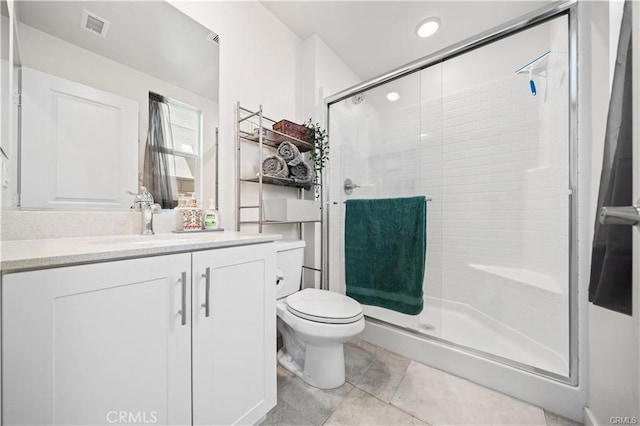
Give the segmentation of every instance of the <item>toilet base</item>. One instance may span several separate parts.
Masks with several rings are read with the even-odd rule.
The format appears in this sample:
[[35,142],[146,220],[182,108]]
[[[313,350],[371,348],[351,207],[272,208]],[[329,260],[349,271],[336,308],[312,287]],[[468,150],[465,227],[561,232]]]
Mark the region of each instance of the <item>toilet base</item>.
[[322,389],[332,389],[342,386],[345,382],[345,370],[343,344],[339,343],[331,346],[320,346],[306,345],[304,364],[304,370],[286,350],[286,346],[279,350],[277,356],[278,362],[286,369],[300,378],[309,385]]

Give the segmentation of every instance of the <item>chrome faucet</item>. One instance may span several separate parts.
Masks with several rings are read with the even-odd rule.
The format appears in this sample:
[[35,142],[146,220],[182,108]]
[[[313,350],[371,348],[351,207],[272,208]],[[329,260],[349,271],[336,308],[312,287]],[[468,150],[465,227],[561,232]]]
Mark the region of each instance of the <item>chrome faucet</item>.
[[134,211],[140,211],[142,214],[142,226],[141,235],[154,235],[153,226],[153,213],[161,213],[161,206],[155,203],[152,195],[144,186],[140,186],[140,193],[136,194],[129,192],[131,194],[135,196],[133,206]]

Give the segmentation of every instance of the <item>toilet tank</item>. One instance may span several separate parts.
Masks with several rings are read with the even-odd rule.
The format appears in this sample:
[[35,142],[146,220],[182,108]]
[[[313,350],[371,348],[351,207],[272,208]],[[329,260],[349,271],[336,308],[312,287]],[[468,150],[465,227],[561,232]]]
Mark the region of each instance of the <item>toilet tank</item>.
[[276,291],[277,299],[283,298],[295,292],[299,291],[301,282],[304,248],[307,244],[302,240],[280,240],[275,242],[276,250],[276,266],[277,276],[284,277],[277,282]]

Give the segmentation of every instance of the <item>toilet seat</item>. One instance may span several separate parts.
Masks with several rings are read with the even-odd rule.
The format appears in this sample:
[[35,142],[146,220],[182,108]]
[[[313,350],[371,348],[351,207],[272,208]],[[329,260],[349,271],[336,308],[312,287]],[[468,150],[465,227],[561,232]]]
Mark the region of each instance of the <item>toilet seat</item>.
[[329,324],[348,324],[360,320],[363,316],[362,306],[355,300],[347,296],[337,293],[325,290],[313,289],[305,289],[291,295],[286,298],[287,310],[295,316],[311,321]]

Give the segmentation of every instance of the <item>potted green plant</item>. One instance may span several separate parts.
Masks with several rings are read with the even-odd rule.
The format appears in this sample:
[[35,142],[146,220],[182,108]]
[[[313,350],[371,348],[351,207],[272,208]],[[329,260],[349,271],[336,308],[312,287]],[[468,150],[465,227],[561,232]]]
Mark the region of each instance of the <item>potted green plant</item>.
[[313,163],[316,176],[316,184],[319,177],[329,158],[329,148],[327,132],[317,122],[313,124],[311,118],[303,124],[306,129],[308,142],[313,145],[313,149],[310,155],[310,159]]
[[[304,124],[307,134],[307,142],[313,145],[313,149],[310,154],[310,159],[313,163],[314,171],[314,183],[320,183],[320,176],[329,158],[329,145],[327,132],[316,122],[314,124],[311,118]],[[316,199],[320,198],[320,188],[317,184],[315,187],[315,197]]]

